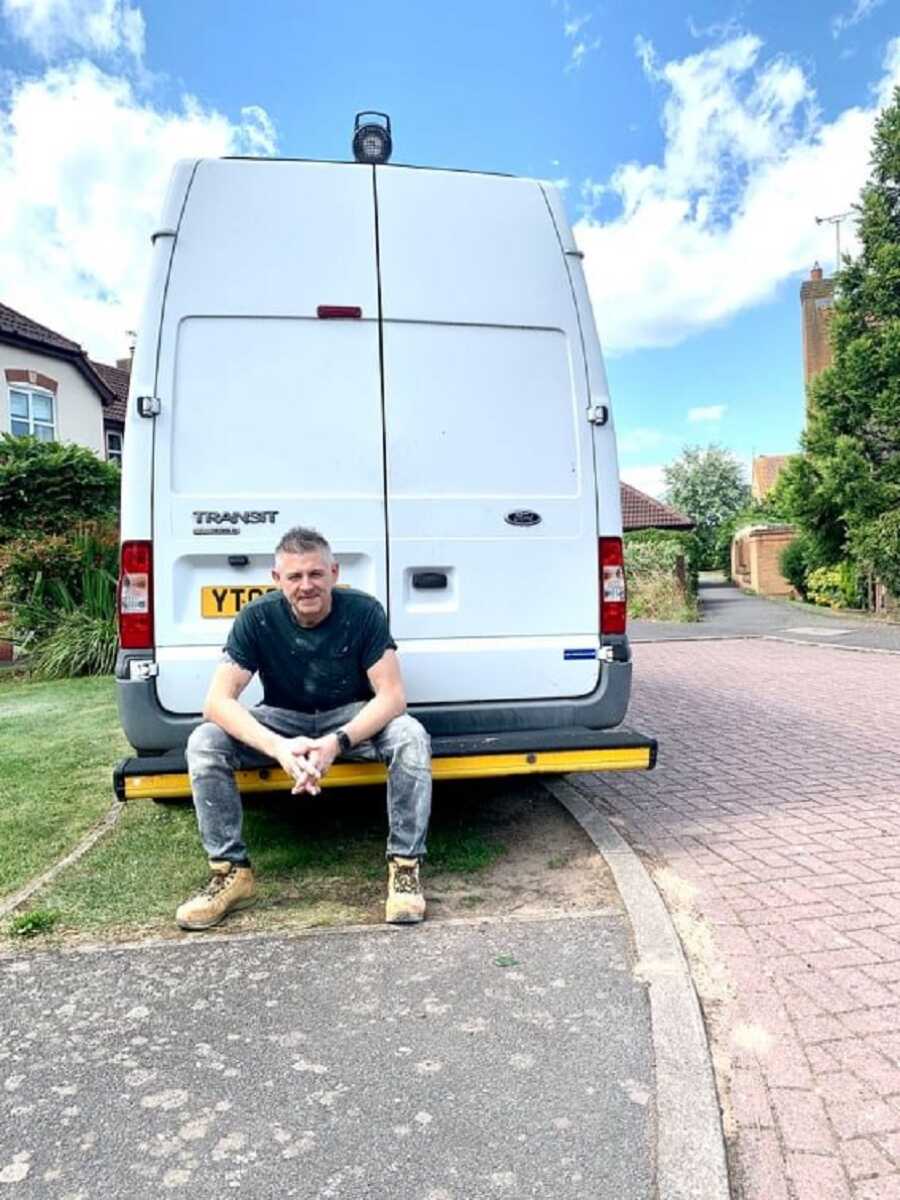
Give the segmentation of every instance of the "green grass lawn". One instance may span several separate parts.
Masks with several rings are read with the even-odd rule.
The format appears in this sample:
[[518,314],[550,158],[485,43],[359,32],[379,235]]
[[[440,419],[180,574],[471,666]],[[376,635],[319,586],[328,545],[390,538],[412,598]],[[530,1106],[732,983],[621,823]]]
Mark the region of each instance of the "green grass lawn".
[[111,773],[114,762],[130,751],[118,725],[113,679],[106,677],[31,683],[4,672],[0,680],[0,895],[13,892],[64,854],[97,822],[113,800]]
[[[65,853],[103,814],[112,800],[111,771],[117,759],[131,752],[119,728],[112,679],[99,678],[37,683],[6,679],[0,685],[0,830],[4,851],[0,857],[0,893],[13,891]],[[245,799],[245,834],[260,883],[261,905],[240,918],[242,929],[380,920],[384,893],[386,819],[383,787],[328,790],[316,799],[277,794]],[[133,933],[170,931],[175,906],[206,881],[207,869],[191,805],[128,801],[117,827],[31,901],[17,923],[29,933]],[[437,795],[429,845],[429,873],[467,877],[491,865],[505,850],[495,831],[478,829],[479,787],[469,787],[443,804]]]

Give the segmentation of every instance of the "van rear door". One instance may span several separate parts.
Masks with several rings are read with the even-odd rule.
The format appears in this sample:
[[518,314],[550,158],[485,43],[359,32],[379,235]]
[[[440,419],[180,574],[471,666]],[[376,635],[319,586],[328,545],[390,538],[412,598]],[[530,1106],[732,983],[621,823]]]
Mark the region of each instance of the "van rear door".
[[402,650],[409,700],[430,703],[580,696],[595,689],[599,672],[596,491],[587,409],[587,387],[577,314],[562,246],[541,188],[536,182],[475,174],[380,167],[376,171],[382,298],[391,624]]
[[[387,600],[383,460],[373,175],[371,166],[257,160],[200,162],[178,230],[161,334],[153,484],[154,596],[159,698],[163,707],[174,713],[197,713],[235,610],[270,582],[272,551],[281,534],[296,524],[317,526],[333,544],[344,582]],[[361,317],[332,319],[319,313],[322,306],[359,308]],[[246,699],[259,697],[256,680]]]

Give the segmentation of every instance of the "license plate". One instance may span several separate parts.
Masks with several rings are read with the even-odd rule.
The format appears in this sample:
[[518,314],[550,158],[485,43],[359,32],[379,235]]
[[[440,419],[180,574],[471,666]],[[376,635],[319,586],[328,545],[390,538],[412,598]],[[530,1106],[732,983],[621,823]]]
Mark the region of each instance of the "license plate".
[[201,614],[203,618],[230,618],[236,616],[242,607],[254,599],[277,588],[271,585],[217,586],[206,586],[201,589]]

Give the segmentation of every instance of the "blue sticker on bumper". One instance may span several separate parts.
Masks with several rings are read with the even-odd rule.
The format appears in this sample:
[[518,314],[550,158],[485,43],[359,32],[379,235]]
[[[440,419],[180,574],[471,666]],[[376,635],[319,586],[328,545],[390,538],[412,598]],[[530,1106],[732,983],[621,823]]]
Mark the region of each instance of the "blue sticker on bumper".
[[596,648],[577,648],[573,649],[564,649],[564,660],[591,660],[597,658],[597,652]]

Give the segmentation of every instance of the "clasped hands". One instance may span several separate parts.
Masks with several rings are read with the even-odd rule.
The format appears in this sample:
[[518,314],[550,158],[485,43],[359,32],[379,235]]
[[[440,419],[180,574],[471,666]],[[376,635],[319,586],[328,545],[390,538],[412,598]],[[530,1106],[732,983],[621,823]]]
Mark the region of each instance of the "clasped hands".
[[281,767],[294,781],[291,794],[305,793],[316,796],[321,790],[320,781],[328,771],[338,753],[338,741],[332,733],[316,739],[303,736],[280,739],[275,756]]

